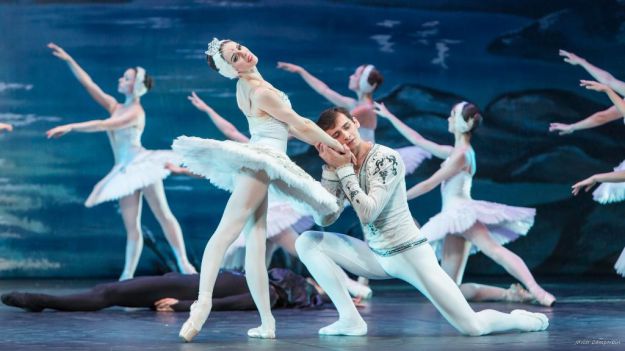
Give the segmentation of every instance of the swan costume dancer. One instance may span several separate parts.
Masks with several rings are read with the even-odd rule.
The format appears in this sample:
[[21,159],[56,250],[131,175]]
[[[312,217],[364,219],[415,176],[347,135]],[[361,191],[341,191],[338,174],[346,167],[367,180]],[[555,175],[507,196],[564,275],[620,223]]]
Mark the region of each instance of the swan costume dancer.
[[[549,129],[552,132],[558,132],[559,135],[567,135],[579,130],[594,128],[603,125],[612,121],[622,119],[624,115],[618,107],[617,103],[613,101],[615,105],[605,110],[597,112],[586,118],[573,124],[557,123],[551,123]],[[560,56],[564,57],[564,61],[574,66],[579,65],[603,85],[607,87],[621,95],[625,96],[625,82],[617,79],[610,73],[593,65],[584,59],[573,53],[563,50],[559,51]],[[604,204],[619,202],[625,200],[625,182],[610,182],[601,184],[597,188],[593,193],[593,199],[597,202]],[[625,170],[625,160],[613,169],[619,171]],[[617,99],[622,102],[622,98],[615,95]]]
[[[614,190],[611,194],[616,195],[615,201],[619,201],[623,200],[620,192],[625,190],[625,170],[617,168],[613,172],[601,174],[597,174],[590,177],[573,185],[573,194],[576,196],[583,187],[587,192],[597,183],[602,183],[593,194],[594,198],[602,187]],[[582,80],[580,84],[590,90],[606,93],[614,105],[620,116],[625,115],[625,102],[622,97],[617,94],[610,86],[593,81]],[[614,266],[618,274],[625,277],[625,247]],[[609,184],[614,186],[612,188],[608,188]],[[625,84],[623,87],[625,93]]]
[[120,280],[133,278],[143,247],[143,238],[141,228],[142,197],[144,196],[150,208],[157,219],[166,237],[174,252],[180,271],[187,274],[198,273],[188,260],[180,226],[170,209],[166,198],[162,181],[171,173],[165,169],[166,162],[179,162],[179,157],[171,151],[148,151],[140,143],[145,124],[145,113],[141,105],[140,99],[151,87],[152,81],[143,68],[139,67],[127,69],[119,81],[118,91],[125,95],[125,103],[119,103],[111,96],[101,90],[71,56],[58,46],[52,43],[48,45],[54,55],[67,62],[71,71],[88,92],[111,115],[108,119],[69,124],[56,127],[47,132],[48,138],[58,138],[72,131],[85,133],[106,132],[114,154],[115,164],[111,170],[94,188],[85,203],[85,207],[92,207],[106,201],[118,200],[127,234],[126,256],[124,268]]
[[[440,184],[443,208],[440,213],[431,218],[421,229],[434,248],[444,270],[460,285],[469,255],[480,250],[526,286],[536,301],[545,306],[551,306],[556,299],[538,285],[522,259],[507,249],[503,245],[514,240],[528,232],[534,222],[535,210],[530,208],[514,207],[483,201],[478,201],[471,198],[472,179],[476,169],[475,154],[470,144],[471,135],[481,121],[481,114],[476,106],[467,102],[463,102],[454,106],[448,119],[450,132],[455,136],[455,147],[437,144],[424,138],[404,124],[381,104],[377,106],[380,115],[390,119],[395,126],[403,130],[402,134],[410,135],[413,142],[431,152],[437,157],[445,160],[438,171],[428,179],[416,185],[406,193],[410,200],[430,191]],[[462,284],[461,289],[466,298],[473,300],[509,300],[524,301],[526,293],[522,288],[514,285],[508,290],[476,284]]]
[[[323,82],[311,74],[302,67],[294,64],[283,62],[278,62],[278,67],[289,72],[299,74],[310,87],[329,101],[335,105],[349,110],[352,115],[359,121],[360,125],[359,132],[363,140],[375,143],[375,130],[377,126],[377,116],[374,109],[374,101],[372,95],[379,87],[383,82],[383,76],[373,65],[369,64],[359,66],[349,78],[348,88],[357,94],[357,99],[341,95],[335,91],[331,89]],[[406,169],[406,174],[410,174],[416,170],[423,160],[431,158],[432,154],[417,146],[410,146],[396,149],[404,162]]]
[[174,141],[173,147],[183,158],[190,171],[205,177],[218,187],[232,192],[219,225],[207,244],[202,261],[199,296],[180,332],[182,338],[188,342],[198,333],[210,312],[214,283],[227,248],[234,242],[242,231],[246,237],[246,252],[245,263],[246,277],[250,290],[260,314],[262,326],[248,330],[248,337],[275,338],[275,321],[271,313],[265,259],[267,223],[268,191],[271,191],[272,201],[288,200],[299,211],[319,219],[338,210],[336,199],[308,174],[290,160],[285,153],[289,131],[296,137],[310,144],[322,143],[343,153],[343,146],[326,134],[312,122],[294,112],[285,94],[277,90],[262,78],[256,67],[258,59],[249,49],[233,41],[213,39],[209,45],[206,54],[210,66],[224,76],[231,79],[238,78],[236,92],[238,106],[247,118],[252,136],[248,144],[231,141],[221,141],[183,136]]
[[[514,330],[527,331],[539,331],[547,328],[549,319],[543,314],[517,310],[509,314],[491,310],[474,312],[464,298],[458,287],[439,266],[432,248],[427,244],[427,240],[413,222],[406,199],[404,164],[396,151],[381,145],[375,145],[361,140],[358,131],[359,124],[346,109],[334,108],[322,112],[318,125],[334,138],[349,148],[353,155],[337,153],[323,145],[318,145],[319,155],[325,162],[322,178],[322,185],[336,195],[339,205],[347,198],[351,203],[359,218],[367,242],[341,234],[311,231],[303,233],[296,242],[297,251],[310,272],[334,303],[339,313],[339,321],[318,330],[321,335],[366,335],[367,326],[354,305],[342,280],[334,273],[339,266],[354,274],[372,279],[384,279],[397,278],[408,282],[424,294],[456,329],[467,335],[483,335],[495,332]],[[339,217],[338,213],[325,217],[323,225],[329,225]]]

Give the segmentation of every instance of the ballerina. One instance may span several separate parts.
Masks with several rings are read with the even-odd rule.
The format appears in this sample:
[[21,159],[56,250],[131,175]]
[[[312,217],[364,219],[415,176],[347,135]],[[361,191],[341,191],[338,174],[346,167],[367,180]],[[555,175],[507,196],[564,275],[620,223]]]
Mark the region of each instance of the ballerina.
[[552,306],[556,299],[538,285],[526,265],[521,258],[503,246],[528,232],[534,221],[535,209],[509,206],[483,201],[476,201],[471,198],[472,178],[476,171],[475,153],[470,143],[472,134],[481,121],[482,117],[477,107],[469,102],[461,102],[453,107],[448,119],[450,132],[455,136],[455,146],[440,145],[425,138],[402,122],[382,104],[375,105],[379,115],[386,118],[412,142],[431,152],[434,156],[444,160],[440,170],[427,179],[407,191],[409,201],[430,191],[440,184],[443,203],[442,211],[430,219],[421,229],[436,250],[442,267],[460,287],[466,297],[473,300],[504,300],[525,301],[530,298],[521,287],[513,285],[507,290],[489,286],[474,284],[461,284],[468,256],[480,250],[497,263],[526,287],[537,302],[545,306]]
[[[622,192],[625,191],[625,170],[619,166],[612,172],[600,174],[596,174],[588,178],[573,185],[572,189],[573,195],[578,195],[581,188],[588,192],[597,183],[603,183],[593,194],[593,198],[603,185],[620,185],[618,193],[614,187],[612,195],[619,195],[611,198],[615,201],[621,201],[625,198]],[[625,102],[622,97],[617,94],[610,86],[595,81],[581,80],[580,85],[590,90],[606,93],[621,116],[625,115]],[[614,269],[620,274],[625,277],[625,248],[615,263]]]
[[[295,248],[295,242],[301,232],[311,228],[314,222],[311,216],[302,214],[294,209],[288,202],[279,202],[269,199],[267,214],[267,246],[265,258],[266,267],[269,267],[273,254],[278,247],[282,248],[293,257],[299,257]],[[238,130],[234,125],[218,113],[194,92],[187,98],[198,110],[207,114],[218,130],[230,140],[249,144],[249,138]],[[242,270],[245,264],[245,236],[242,232],[227,250],[223,261],[222,268],[229,269]],[[346,284],[351,295],[356,298],[369,299],[372,295],[372,290],[367,286],[350,278],[341,269],[338,273],[346,280]],[[196,176],[185,168],[170,164],[166,166],[174,173]]]
[[292,108],[286,95],[275,88],[261,76],[256,67],[258,59],[248,48],[230,40],[219,40],[215,38],[209,43],[206,53],[209,65],[220,74],[231,79],[237,79],[236,94],[238,107],[247,118],[252,136],[248,144],[231,141],[221,141],[182,136],[175,140],[173,150],[181,154],[190,171],[207,178],[215,185],[232,193],[227,203],[219,225],[207,244],[202,261],[198,300],[191,309],[190,317],[181,328],[179,335],[186,341],[190,341],[200,330],[209,315],[215,279],[227,248],[234,242],[241,232],[245,233],[246,245],[245,269],[248,284],[261,318],[261,326],[248,330],[248,337],[275,338],[275,321],[271,313],[268,295],[267,273],[265,267],[265,248],[267,225],[268,191],[271,191],[272,201],[289,200],[296,209],[317,219],[337,211],[336,199],[308,174],[290,160],[286,154],[287,139],[290,132],[299,139],[310,144],[322,143],[340,152],[344,150],[342,145],[327,135],[311,121],[298,115]]
[[[623,118],[623,113],[619,110],[615,104],[607,109],[597,112],[582,120],[572,124],[568,124],[556,122],[550,124],[549,131],[556,132],[560,135],[567,135],[579,130],[594,128]],[[564,50],[560,50],[559,54],[564,57],[564,61],[574,66],[579,65],[600,82],[622,95],[625,95],[625,82],[617,79],[610,73],[595,66],[590,63],[583,58]],[[619,202],[625,200],[625,182],[611,183],[601,184],[593,193],[593,199],[597,202],[604,204]],[[625,170],[625,161],[624,161],[614,168],[615,171]]]
[[[302,78],[310,87],[329,101],[334,105],[345,108],[359,121],[360,125],[359,129],[362,139],[371,142],[375,142],[375,130],[377,126],[377,116],[374,109],[374,103],[373,94],[384,81],[384,77],[373,65],[369,64],[358,66],[354,72],[349,76],[348,88],[357,94],[357,99],[342,95],[328,87],[325,83],[310,73],[302,67],[291,63],[283,62],[278,62],[277,67],[288,72],[299,74]],[[422,148],[415,146],[411,146],[396,149],[402,158],[406,166],[406,174],[412,174],[425,159],[431,158],[431,154]]]
[[115,164],[111,171],[95,186],[85,203],[85,207],[92,207],[106,201],[118,200],[127,234],[126,254],[124,268],[119,280],[133,278],[143,247],[143,238],[141,228],[142,197],[144,196],[151,210],[157,219],[175,255],[179,270],[185,274],[197,273],[188,259],[180,226],[170,209],[166,198],[162,181],[171,173],[163,167],[169,161],[177,162],[178,157],[171,151],[147,151],[141,144],[141,138],[145,125],[145,114],[140,99],[151,88],[152,80],[141,67],[128,68],[119,79],[118,91],[125,96],[125,101],[121,104],[101,89],[68,53],[54,43],[47,45],[52,50],[52,54],[66,62],[74,75],[95,101],[101,105],[111,116],[106,119],[61,125],[47,131],[47,138],[58,138],[70,132],[92,133],[97,132],[106,132],[109,138],[115,159]]

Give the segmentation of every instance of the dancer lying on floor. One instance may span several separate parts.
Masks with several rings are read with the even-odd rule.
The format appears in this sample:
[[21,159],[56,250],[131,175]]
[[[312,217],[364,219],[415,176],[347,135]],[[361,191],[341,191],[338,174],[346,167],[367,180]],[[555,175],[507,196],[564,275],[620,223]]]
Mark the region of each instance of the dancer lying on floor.
[[[39,312],[47,308],[62,311],[95,311],[114,306],[155,309],[162,312],[171,311],[189,311],[191,305],[197,296],[199,285],[199,274],[181,274],[172,272],[161,276],[145,276],[117,282],[100,284],[85,292],[67,295],[55,295],[34,293],[14,292],[2,295],[1,299],[5,305],[17,307],[33,312]],[[312,307],[323,304],[323,292],[311,278],[307,279],[287,269],[276,268],[269,270],[269,297],[272,308],[289,308]],[[219,311],[232,310],[253,310],[255,305],[242,273],[222,269],[217,277],[212,300],[213,310]]]

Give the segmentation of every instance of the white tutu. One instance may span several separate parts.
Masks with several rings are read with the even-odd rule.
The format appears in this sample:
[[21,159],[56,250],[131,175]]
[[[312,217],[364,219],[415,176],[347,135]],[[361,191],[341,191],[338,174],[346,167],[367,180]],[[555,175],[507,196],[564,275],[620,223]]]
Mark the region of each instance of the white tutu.
[[618,274],[624,277],[625,277],[625,248],[624,248],[614,266],[615,269]]
[[404,163],[405,167],[405,174],[408,175],[414,172],[420,165],[425,159],[430,159],[433,155],[420,147],[416,146],[409,146],[395,149],[400,155]]
[[[271,239],[281,233],[290,226],[295,232],[300,233],[311,228],[315,224],[311,216],[304,216],[294,210],[290,204],[282,202],[270,202],[268,207],[267,218],[267,239]],[[226,252],[222,268],[238,270],[244,268],[245,256],[245,236],[242,232]],[[273,251],[268,246],[267,255],[267,261],[270,261]]]
[[143,149],[128,162],[116,164],[106,176],[102,180],[98,182],[85,202],[85,207],[92,207],[103,202],[119,199],[123,197],[131,194],[138,190],[146,187],[169,176],[170,171],[165,168],[167,161],[178,165],[181,161],[180,157],[173,152],[164,150],[152,151]]
[[[457,198],[452,200],[443,208],[442,212],[432,217],[421,229],[424,234],[436,252],[438,259],[442,257],[443,239],[448,235],[458,235],[469,229],[477,222],[484,224],[488,228],[493,239],[503,245],[515,240],[520,236],[525,236],[534,223],[535,209],[509,206],[490,202]],[[471,254],[478,252],[478,250],[474,245],[471,250]]]
[[[603,204],[607,204],[611,203],[618,202],[625,200],[625,182],[621,182],[619,183],[602,183],[593,193],[593,199],[597,202]],[[614,171],[620,171],[625,170],[625,161],[624,161],[614,168]]]
[[274,148],[256,144],[245,144],[232,141],[220,141],[193,137],[181,136],[174,141],[172,148],[180,155],[190,171],[205,177],[214,185],[224,190],[233,191],[236,177],[243,172],[252,173],[263,171],[267,174],[270,180],[270,195],[273,201],[283,202],[288,201],[299,213],[312,215],[318,223],[323,216],[339,211],[336,198],[331,194],[302,169],[289,159],[287,155]]

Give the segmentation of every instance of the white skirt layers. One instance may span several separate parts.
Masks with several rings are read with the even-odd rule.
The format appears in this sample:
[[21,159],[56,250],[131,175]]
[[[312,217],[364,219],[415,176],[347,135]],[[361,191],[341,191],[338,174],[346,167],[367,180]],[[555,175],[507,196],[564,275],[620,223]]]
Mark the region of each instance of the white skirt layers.
[[[625,181],[620,183],[604,183],[600,184],[598,188],[593,192],[593,199],[597,202],[602,204],[606,204],[618,202],[625,200]],[[620,171],[625,170],[625,161],[624,161],[616,167],[613,171]]]
[[144,149],[139,152],[128,162],[116,164],[106,176],[99,182],[98,182],[85,202],[85,207],[92,207],[106,201],[116,200],[129,195],[169,176],[170,171],[165,168],[166,163],[170,162],[178,165],[181,161],[180,157],[172,151],[162,150],[153,151]]
[[[490,202],[469,199],[455,198],[445,205],[440,213],[432,217],[421,229],[424,234],[436,252],[438,259],[442,258],[443,239],[448,235],[459,235],[471,228],[477,222],[484,224],[489,230],[494,240],[503,245],[515,240],[519,237],[526,235],[534,223],[535,209],[509,206]],[[479,251],[474,245],[471,250],[471,255]]]
[[181,136],[176,139],[171,148],[181,156],[185,165],[193,172],[209,179],[211,183],[220,188],[229,191],[233,190],[237,176],[243,173],[253,174],[259,171],[264,171],[270,179],[270,199],[277,202],[289,202],[299,213],[312,215],[318,223],[321,218],[338,210],[336,198],[331,194],[302,169],[289,159],[285,153],[271,147],[257,144],[245,144],[232,141],[221,141],[193,137]]
[[400,155],[405,165],[405,174],[408,175],[414,172],[421,164],[425,159],[429,159],[433,156],[428,152],[420,147],[416,146],[409,146],[395,149]]

